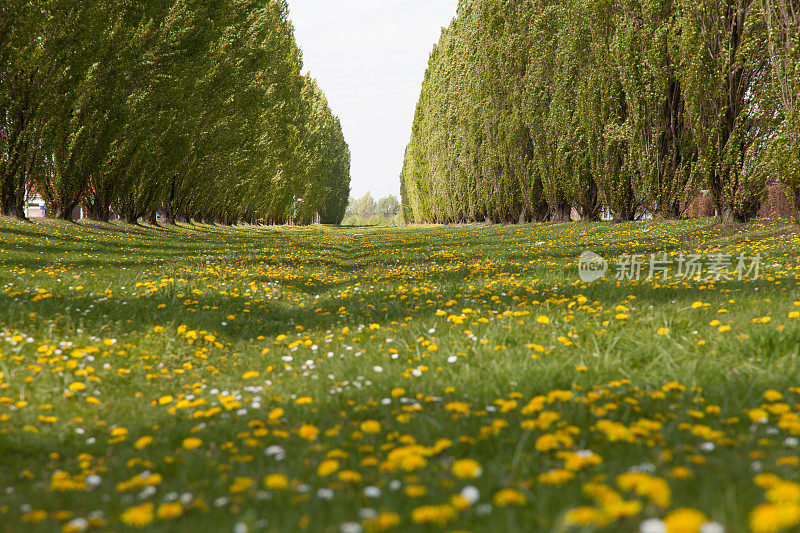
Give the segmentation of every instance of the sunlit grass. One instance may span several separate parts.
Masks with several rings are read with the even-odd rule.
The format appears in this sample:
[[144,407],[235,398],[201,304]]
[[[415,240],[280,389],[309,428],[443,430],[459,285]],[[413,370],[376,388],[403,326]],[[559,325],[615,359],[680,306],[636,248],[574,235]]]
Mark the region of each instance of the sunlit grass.
[[[403,530],[432,529],[501,531],[635,531],[648,519],[664,520],[670,531],[714,531],[714,521],[731,531],[791,529],[800,522],[797,445],[800,434],[800,235],[789,222],[759,222],[744,227],[716,226],[711,221],[387,228],[141,227],[0,221],[0,529],[31,531],[146,528],[166,531]],[[587,248],[611,259],[621,254],[761,254],[764,263],[758,280],[617,282],[612,269],[603,281],[580,283],[576,258]]]

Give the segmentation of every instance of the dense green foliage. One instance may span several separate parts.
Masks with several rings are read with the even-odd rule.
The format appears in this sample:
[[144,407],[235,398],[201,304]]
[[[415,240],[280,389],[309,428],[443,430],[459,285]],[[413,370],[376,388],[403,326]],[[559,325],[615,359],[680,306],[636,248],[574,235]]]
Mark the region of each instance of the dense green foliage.
[[679,217],[699,192],[707,189],[722,220],[745,220],[756,212],[766,184],[777,180],[785,183],[796,202],[800,195],[800,131],[797,108],[800,91],[800,4],[795,0],[461,0],[457,15],[433,50],[419,100],[401,179],[404,213],[408,220],[441,222],[484,221],[566,220],[574,207],[584,219],[597,219],[605,207],[617,219],[629,221],[648,213],[666,217]]
[[[768,48],[772,69],[773,80],[783,112],[784,119],[776,136],[776,141],[771,147],[773,156],[777,166],[794,191],[800,191],[800,4],[795,0],[761,0],[768,33]],[[794,195],[795,204],[800,210],[800,195]]]
[[3,214],[22,216],[26,193],[32,189],[43,195],[52,215],[69,220],[75,207],[82,204],[93,218],[107,221],[112,211],[132,222],[145,216],[154,221],[159,211],[170,221],[196,219],[228,223],[240,221],[306,223],[316,218],[336,224],[343,218],[349,192],[349,152],[338,121],[313,78],[301,76],[302,56],[296,43],[285,0],[182,0],[131,2],[120,0],[81,2],[74,0],[9,0],[0,5],[0,204]]

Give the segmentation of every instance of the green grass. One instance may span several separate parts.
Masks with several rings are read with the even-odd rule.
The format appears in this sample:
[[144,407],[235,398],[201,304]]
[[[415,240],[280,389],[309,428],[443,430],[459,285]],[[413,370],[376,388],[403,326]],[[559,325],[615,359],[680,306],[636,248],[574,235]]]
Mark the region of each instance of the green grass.
[[[387,228],[224,228],[199,225],[161,228],[0,220],[0,531],[47,531],[77,527],[122,531],[137,523],[155,531],[340,531],[360,525],[366,530],[579,531],[635,531],[648,518],[666,519],[671,531],[697,531],[702,522],[717,521],[729,532],[749,531],[750,523],[764,531],[783,512],[787,531],[800,521],[797,449],[800,419],[800,232],[784,220],[723,227],[708,221]],[[577,257],[587,248],[611,259],[623,254],[762,254],[763,266],[758,280],[616,281],[613,262],[607,278],[587,285],[578,280]],[[477,502],[457,497],[466,486],[478,489]],[[704,513],[695,520],[684,508]]]

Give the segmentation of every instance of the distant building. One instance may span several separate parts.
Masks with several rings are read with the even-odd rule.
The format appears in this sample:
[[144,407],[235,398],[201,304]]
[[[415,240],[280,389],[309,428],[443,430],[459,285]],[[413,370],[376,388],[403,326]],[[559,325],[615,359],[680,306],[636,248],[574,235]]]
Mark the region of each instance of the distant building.
[[[38,194],[30,194],[25,204],[25,216],[29,219],[39,219],[47,217],[49,214],[43,197]],[[72,216],[72,220],[79,220],[85,218],[85,212],[82,206],[77,206],[73,209]]]
[[25,216],[30,219],[35,219],[47,217],[47,212],[45,202],[42,196],[37,194],[30,196],[25,204]]

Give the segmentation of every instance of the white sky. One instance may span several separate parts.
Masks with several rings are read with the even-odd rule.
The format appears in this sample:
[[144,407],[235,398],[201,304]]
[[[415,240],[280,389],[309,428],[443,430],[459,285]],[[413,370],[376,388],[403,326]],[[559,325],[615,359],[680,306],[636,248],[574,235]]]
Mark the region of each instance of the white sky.
[[291,19],[294,23],[297,41],[303,52],[305,70],[310,70],[326,94],[333,112],[340,117],[345,137],[352,151],[351,196],[359,197],[369,191],[375,199],[391,194],[399,195],[399,177],[422,81],[432,47],[438,41],[442,27],[447,26],[456,12],[458,0],[288,0]]

